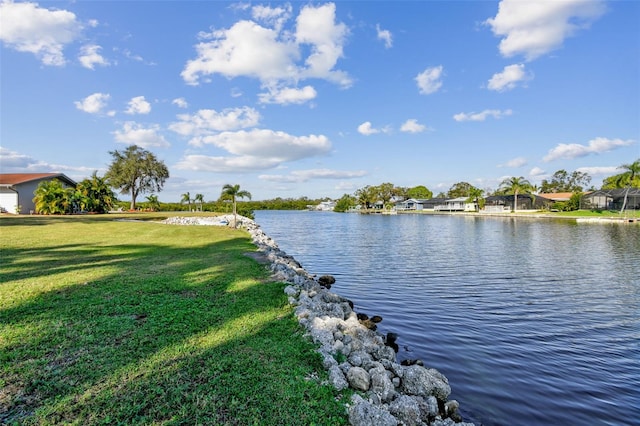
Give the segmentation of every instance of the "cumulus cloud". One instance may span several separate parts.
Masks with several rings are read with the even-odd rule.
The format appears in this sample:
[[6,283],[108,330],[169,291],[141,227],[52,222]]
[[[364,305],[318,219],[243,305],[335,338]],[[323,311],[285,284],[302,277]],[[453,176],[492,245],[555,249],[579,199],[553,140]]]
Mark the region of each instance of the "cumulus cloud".
[[68,173],[70,177],[75,178],[75,175],[82,176],[86,176],[97,169],[83,166],[72,166],[48,163],[34,158],[24,154],[1,147],[0,148],[0,169],[6,173],[24,173],[25,171],[37,173],[42,172],[49,172]]
[[528,1],[516,0],[501,0],[496,17],[486,19],[485,24],[489,25],[496,36],[503,37],[498,47],[503,57],[510,57],[521,54],[530,61],[562,46],[565,39],[575,34],[578,30],[588,28],[591,23],[599,18],[606,10],[604,2],[600,0],[529,1]]
[[63,66],[66,62],[63,52],[65,46],[75,41],[79,36],[83,26],[76,18],[74,13],[64,10],[51,10],[39,7],[37,3],[25,2],[15,3],[11,1],[3,1],[0,5],[0,38],[7,46],[18,51],[32,53],[45,65],[52,66]]
[[123,124],[122,130],[118,130],[113,133],[117,142],[133,145],[134,144],[144,148],[159,147],[165,148],[170,146],[169,142],[160,133],[160,127],[156,125],[152,125],[145,127],[135,122],[130,121]]
[[296,136],[282,132],[264,129],[255,129],[250,131],[225,132],[202,138],[203,144],[211,144],[226,151],[233,155],[227,156],[185,155],[176,166],[178,169],[227,173],[256,171],[274,168],[284,163],[310,157],[324,155],[331,149],[331,142],[323,135]]
[[188,108],[188,104],[186,100],[182,97],[181,98],[177,98],[172,100],[172,103],[180,108]]
[[[107,94],[98,92],[84,98],[83,100],[74,102],[76,108],[87,113],[94,114],[101,114],[106,107],[111,95]],[[108,113],[108,115],[114,115],[113,111]]]
[[506,163],[502,164],[501,164],[497,167],[501,167],[516,168],[521,167],[527,164],[527,160],[523,157],[518,157],[507,161]]
[[311,86],[308,85],[302,88],[270,88],[268,92],[259,94],[259,102],[266,104],[279,104],[283,105],[292,104],[302,104],[315,98],[317,94],[316,90]]
[[377,36],[378,40],[382,40],[384,43],[386,48],[388,49],[392,47],[393,40],[392,39],[392,35],[390,31],[381,29],[380,25],[378,23],[376,26]]
[[222,131],[238,130],[239,129],[253,127],[259,123],[261,117],[258,111],[249,107],[243,107],[241,108],[232,108],[226,109],[220,112],[212,109],[203,109],[194,114],[181,114],[176,117],[180,120],[169,125],[169,129],[183,136],[190,136],[195,138],[189,143],[196,146],[201,145],[200,137],[210,135]]
[[420,94],[431,94],[437,92],[441,88],[442,84],[443,71],[443,67],[442,65],[434,67],[429,67],[415,77],[419,90]]
[[151,104],[145,100],[145,96],[139,96],[131,99],[128,104],[128,109],[124,112],[131,115],[138,114],[148,114],[151,110]]
[[317,179],[350,179],[360,177],[367,175],[367,171],[343,171],[327,169],[312,169],[308,170],[303,170],[293,171],[288,175],[260,175],[259,178],[266,181],[285,183],[299,183]]
[[379,133],[388,133],[391,131],[390,127],[386,126],[384,128],[378,129],[372,127],[372,123],[368,121],[359,125],[357,129],[359,133],[360,133],[366,136]]
[[418,123],[416,119],[408,119],[401,125],[400,129],[402,132],[415,133],[419,133],[424,131],[428,129],[427,128],[426,126]]
[[547,162],[559,159],[572,159],[586,156],[592,154],[599,154],[613,150],[621,147],[628,146],[635,142],[631,140],[613,139],[598,137],[597,138],[590,140],[587,145],[575,144],[564,144],[562,143],[551,149],[543,159],[546,163]]
[[[240,20],[229,28],[200,34],[201,41],[196,47],[197,57],[187,62],[181,74],[187,84],[198,85],[202,79],[217,73],[229,78],[242,76],[259,79],[264,87],[281,87],[309,78],[325,79],[345,87],[351,86],[351,80],[346,72],[334,69],[337,62],[343,55],[343,47],[348,31],[345,24],[336,22],[335,11],[335,4],[330,3],[318,6],[305,5],[295,20],[295,29],[286,30],[282,27],[290,15],[290,7],[279,8],[257,7],[252,8],[254,20]],[[256,19],[269,26],[260,25]]]
[[81,48],[78,58],[81,64],[86,68],[93,70],[96,66],[94,65],[107,66],[111,64],[100,54],[101,46],[95,45],[86,45]]
[[512,114],[512,110],[508,109],[503,111],[499,110],[488,110],[488,109],[478,113],[473,112],[469,113],[460,113],[453,116],[454,120],[459,122],[468,121],[485,121],[488,117],[492,117],[496,119],[499,119]]
[[488,82],[488,89],[500,92],[513,89],[520,83],[529,81],[532,77],[525,72],[525,64],[512,64],[514,65],[505,66],[502,72],[494,74]]
[[531,169],[529,173],[529,176],[533,178],[539,178],[544,176],[546,172],[542,169],[541,168],[536,166]]
[[575,170],[581,173],[585,173],[591,176],[609,176],[618,174],[622,171],[619,166],[590,166],[585,167],[580,167]]

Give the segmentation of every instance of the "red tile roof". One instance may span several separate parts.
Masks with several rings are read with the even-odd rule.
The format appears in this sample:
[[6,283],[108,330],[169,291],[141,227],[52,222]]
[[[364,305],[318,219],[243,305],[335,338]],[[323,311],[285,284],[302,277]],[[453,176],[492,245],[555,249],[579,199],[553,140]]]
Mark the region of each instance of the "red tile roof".
[[573,194],[574,193],[568,192],[564,192],[560,193],[542,193],[536,194],[539,196],[554,201],[566,201],[570,199]]
[[37,180],[49,178],[58,178],[66,182],[75,182],[63,174],[59,173],[15,173],[13,174],[0,174],[0,184],[7,185],[14,185],[32,181]]

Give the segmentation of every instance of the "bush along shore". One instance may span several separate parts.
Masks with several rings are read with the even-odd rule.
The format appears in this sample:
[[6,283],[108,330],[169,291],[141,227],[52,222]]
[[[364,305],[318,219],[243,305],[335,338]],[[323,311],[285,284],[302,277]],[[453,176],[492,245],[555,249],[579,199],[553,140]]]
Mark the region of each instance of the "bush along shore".
[[[458,411],[458,401],[448,399],[451,389],[446,377],[435,369],[425,367],[420,360],[397,363],[395,335],[391,332],[385,336],[375,330],[375,323],[382,319],[375,317],[370,318],[354,311],[352,302],[330,291],[331,284],[335,281],[332,276],[322,276],[317,279],[306,271],[294,258],[278,248],[277,243],[262,231],[257,223],[245,217],[238,216],[238,225],[249,233],[260,254],[273,272],[273,279],[290,284],[285,289],[289,302],[295,306],[295,315],[310,337],[319,347],[331,383],[338,391],[350,387],[357,391],[352,398],[348,408],[349,422],[355,426],[394,426],[399,425],[470,426],[474,423],[464,423]],[[165,223],[185,225],[225,225],[233,223],[233,216],[222,216],[213,218],[175,217],[165,220]]]

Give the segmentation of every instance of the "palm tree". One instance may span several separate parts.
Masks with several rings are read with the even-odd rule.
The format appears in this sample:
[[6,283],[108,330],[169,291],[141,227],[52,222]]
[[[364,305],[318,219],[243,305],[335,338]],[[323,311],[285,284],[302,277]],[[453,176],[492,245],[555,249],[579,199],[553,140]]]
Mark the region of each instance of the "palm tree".
[[513,212],[517,211],[517,198],[519,193],[530,193],[532,189],[531,183],[528,180],[521,176],[522,177],[512,177],[504,179],[499,187],[504,191],[505,194],[514,194],[514,199]]
[[159,197],[154,194],[152,194],[148,196],[147,195],[146,199],[149,204],[151,210],[156,211],[159,209],[160,205],[159,199],[157,198]]
[[251,195],[248,191],[240,189],[240,185],[225,184],[223,187],[221,197],[225,199],[231,199],[233,205],[234,223],[234,227],[237,227],[237,217],[236,198],[245,198],[251,199]]
[[191,211],[191,197],[189,192],[185,192],[187,193],[182,194],[181,204],[186,202],[188,205],[189,211]]
[[636,180],[640,180],[640,158],[634,162],[629,164],[623,164],[618,168],[625,170],[622,174],[615,176],[615,183],[619,188],[626,187],[625,194],[621,210],[621,214],[623,212],[626,206],[628,195],[630,188],[637,185],[640,186]]
[[196,210],[198,202],[200,205],[200,211],[203,211],[204,195],[199,193],[200,194],[196,194],[194,200],[196,203]]
[[469,190],[468,197],[466,201],[467,202],[472,202],[475,204],[476,210],[477,211],[484,207],[484,201],[482,198],[484,191],[484,190],[472,186]]

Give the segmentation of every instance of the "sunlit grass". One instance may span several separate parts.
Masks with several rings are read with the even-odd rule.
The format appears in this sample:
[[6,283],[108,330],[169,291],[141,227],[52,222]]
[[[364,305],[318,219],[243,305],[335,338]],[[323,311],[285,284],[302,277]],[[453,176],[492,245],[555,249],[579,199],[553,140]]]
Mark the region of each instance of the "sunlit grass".
[[244,232],[218,227],[173,226],[141,222],[117,222],[106,216],[73,218],[52,217],[0,218],[2,237],[0,275],[0,423],[17,424],[308,424],[346,424],[345,409],[334,389],[308,377],[325,377],[320,358],[308,340],[304,338],[283,292],[283,283],[270,282],[265,268],[243,254],[255,249]]

